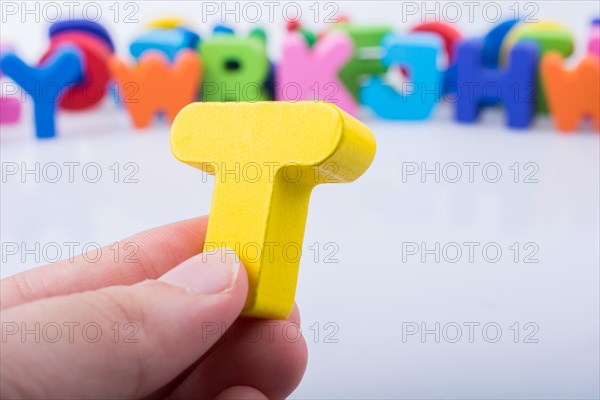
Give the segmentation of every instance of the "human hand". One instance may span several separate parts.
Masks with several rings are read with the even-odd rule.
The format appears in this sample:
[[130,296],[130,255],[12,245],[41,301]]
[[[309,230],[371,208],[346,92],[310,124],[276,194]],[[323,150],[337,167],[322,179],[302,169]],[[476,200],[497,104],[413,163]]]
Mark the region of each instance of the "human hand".
[[281,398],[290,394],[300,382],[307,362],[306,344],[299,331],[300,316],[296,307],[288,321],[272,321],[238,318],[247,296],[247,273],[230,254],[200,255],[206,231],[207,217],[202,217],[168,225],[141,233],[118,243],[123,255],[133,242],[137,251],[125,261],[115,257],[115,249],[103,248],[98,261],[82,256],[15,275],[1,281],[0,304],[2,325],[0,398],[174,398],[178,399],[233,398]]

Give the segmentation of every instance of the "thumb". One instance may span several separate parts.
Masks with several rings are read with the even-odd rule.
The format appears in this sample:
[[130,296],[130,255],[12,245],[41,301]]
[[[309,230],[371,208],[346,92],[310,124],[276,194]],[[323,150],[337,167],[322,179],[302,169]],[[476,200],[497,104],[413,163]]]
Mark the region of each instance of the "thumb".
[[2,344],[0,398],[83,398],[88,397],[103,398],[142,397],[162,387],[196,361],[210,348],[238,317],[244,305],[247,293],[247,274],[232,251],[223,250],[212,254],[200,254],[189,259],[156,280],[150,280],[131,286],[115,286],[93,291],[45,299],[7,309],[2,312]]

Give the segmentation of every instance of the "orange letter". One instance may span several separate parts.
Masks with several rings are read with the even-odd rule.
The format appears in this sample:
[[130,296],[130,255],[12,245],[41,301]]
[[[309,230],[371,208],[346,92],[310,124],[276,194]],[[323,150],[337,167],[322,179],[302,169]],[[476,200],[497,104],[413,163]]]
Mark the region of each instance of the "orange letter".
[[133,67],[128,66],[122,61],[116,57],[112,57],[109,62],[110,70],[118,84],[123,102],[131,116],[134,126],[141,128],[149,126],[152,122],[153,117],[159,112],[164,112],[167,118],[172,122],[179,111],[188,104],[195,101],[197,90],[201,76],[201,64],[196,52],[192,50],[182,50],[178,55],[174,63],[170,65],[168,60],[162,53],[149,51],[141,57],[139,64]]
[[586,56],[574,70],[570,71],[565,70],[562,56],[557,53],[553,52],[544,56],[540,67],[542,76],[547,92],[550,110],[553,117],[556,128],[563,132],[570,132],[577,128],[581,119],[588,116],[592,119],[596,130],[600,131],[600,61],[593,55]]

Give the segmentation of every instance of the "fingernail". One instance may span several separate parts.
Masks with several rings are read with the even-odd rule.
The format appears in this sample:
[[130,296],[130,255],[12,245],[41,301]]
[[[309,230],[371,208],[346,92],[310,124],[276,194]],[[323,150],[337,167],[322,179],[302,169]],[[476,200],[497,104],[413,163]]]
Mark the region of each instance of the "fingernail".
[[240,265],[232,250],[223,249],[219,249],[209,254],[205,253],[197,255],[185,261],[159,278],[158,280],[182,287],[199,294],[214,294],[226,291],[232,288],[236,281]]

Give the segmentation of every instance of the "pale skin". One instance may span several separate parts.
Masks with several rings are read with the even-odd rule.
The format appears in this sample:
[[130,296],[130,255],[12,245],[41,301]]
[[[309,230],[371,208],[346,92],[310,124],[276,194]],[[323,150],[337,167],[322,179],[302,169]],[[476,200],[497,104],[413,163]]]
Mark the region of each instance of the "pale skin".
[[[199,217],[150,230],[119,242],[120,248],[134,242],[137,249],[132,257],[115,257],[115,251],[103,251],[100,259],[92,263],[81,257],[37,268],[2,280],[0,284],[0,304],[2,324],[0,398],[91,398],[250,399],[285,398],[299,385],[307,363],[306,343],[297,330],[301,319],[296,307],[287,321],[274,321],[240,318],[248,290],[247,272],[230,257],[222,254],[201,255],[208,217]],[[93,326],[84,333],[83,326]]]

